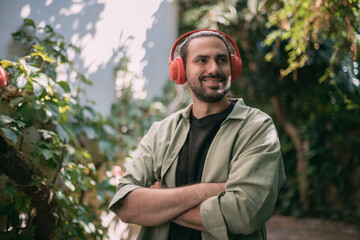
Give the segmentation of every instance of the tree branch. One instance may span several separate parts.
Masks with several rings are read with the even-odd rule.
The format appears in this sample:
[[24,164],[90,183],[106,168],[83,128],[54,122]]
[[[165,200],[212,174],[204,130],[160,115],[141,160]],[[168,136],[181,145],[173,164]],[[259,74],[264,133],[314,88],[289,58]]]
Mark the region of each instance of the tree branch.
[[5,139],[0,135],[0,168],[10,179],[14,180],[20,190],[30,197],[32,205],[36,208],[36,217],[33,219],[36,226],[35,239],[50,239],[54,232],[55,228],[55,206],[56,204],[50,196],[50,191],[44,182],[37,184],[31,185],[32,179],[37,178],[42,178],[42,173],[37,169],[28,161],[24,157],[23,155],[16,150],[13,146],[9,145]]
[[290,137],[294,145],[296,151],[297,163],[297,172],[299,177],[300,198],[302,207],[305,211],[308,207],[307,190],[307,159],[306,159],[303,147],[303,142],[301,138],[295,125],[290,122],[284,110],[281,105],[279,100],[277,96],[272,96],[271,99],[275,112],[276,117],[278,122],[283,128]]

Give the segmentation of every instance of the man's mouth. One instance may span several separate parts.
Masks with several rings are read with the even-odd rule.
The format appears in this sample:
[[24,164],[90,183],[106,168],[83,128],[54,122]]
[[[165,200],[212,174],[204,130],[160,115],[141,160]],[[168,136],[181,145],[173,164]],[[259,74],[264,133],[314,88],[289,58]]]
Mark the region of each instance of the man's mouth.
[[216,83],[222,81],[220,80],[210,80],[204,79],[204,81],[212,83]]
[[210,83],[218,83],[222,82],[226,80],[226,77],[222,76],[201,76],[199,80],[202,81],[204,81]]

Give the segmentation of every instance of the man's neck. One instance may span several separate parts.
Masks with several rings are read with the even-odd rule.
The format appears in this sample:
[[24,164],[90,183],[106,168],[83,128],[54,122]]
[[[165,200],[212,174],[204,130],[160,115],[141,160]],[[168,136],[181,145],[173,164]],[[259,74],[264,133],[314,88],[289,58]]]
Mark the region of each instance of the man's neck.
[[192,111],[195,118],[200,119],[209,115],[219,113],[225,110],[230,104],[230,103],[229,99],[225,96],[223,99],[218,102],[215,103],[211,103],[203,102],[197,99],[193,98],[193,106]]

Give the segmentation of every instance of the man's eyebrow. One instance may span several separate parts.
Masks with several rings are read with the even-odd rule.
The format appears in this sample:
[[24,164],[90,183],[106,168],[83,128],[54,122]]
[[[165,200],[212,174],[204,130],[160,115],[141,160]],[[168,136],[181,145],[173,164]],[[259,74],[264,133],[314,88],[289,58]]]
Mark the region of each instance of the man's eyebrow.
[[[209,55],[205,55],[199,54],[201,55],[198,55],[194,57],[195,59],[200,58],[210,58],[210,56]],[[226,54],[218,54],[217,53],[216,58],[223,57],[227,57],[230,55]]]
[[200,55],[202,54],[195,56],[195,58],[208,58],[211,56],[207,55]]
[[216,57],[229,57],[229,55],[227,54],[220,54],[216,55]]

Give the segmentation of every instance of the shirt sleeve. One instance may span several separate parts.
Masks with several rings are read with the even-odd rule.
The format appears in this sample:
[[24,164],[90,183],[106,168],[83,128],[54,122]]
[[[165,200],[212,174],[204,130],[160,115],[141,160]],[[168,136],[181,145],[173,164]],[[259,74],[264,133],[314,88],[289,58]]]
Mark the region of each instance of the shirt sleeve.
[[118,210],[121,205],[121,200],[129,193],[137,188],[142,187],[149,187],[153,183],[159,179],[159,177],[156,177],[156,171],[154,171],[153,154],[153,149],[154,127],[155,123],[147,134],[141,140],[138,147],[135,152],[132,160],[127,168],[126,173],[120,178],[116,193],[111,202],[109,206],[110,210],[117,214]]
[[260,229],[271,216],[277,199],[278,192],[285,178],[279,140],[276,130],[271,118],[267,118],[262,123],[255,127],[251,127],[245,130],[250,137],[245,141],[248,141],[242,149],[235,149],[235,160],[231,162],[228,179],[226,183],[225,191],[219,195],[208,199],[201,204],[200,214],[203,225],[216,239],[227,239],[228,235],[245,234],[250,234]]

